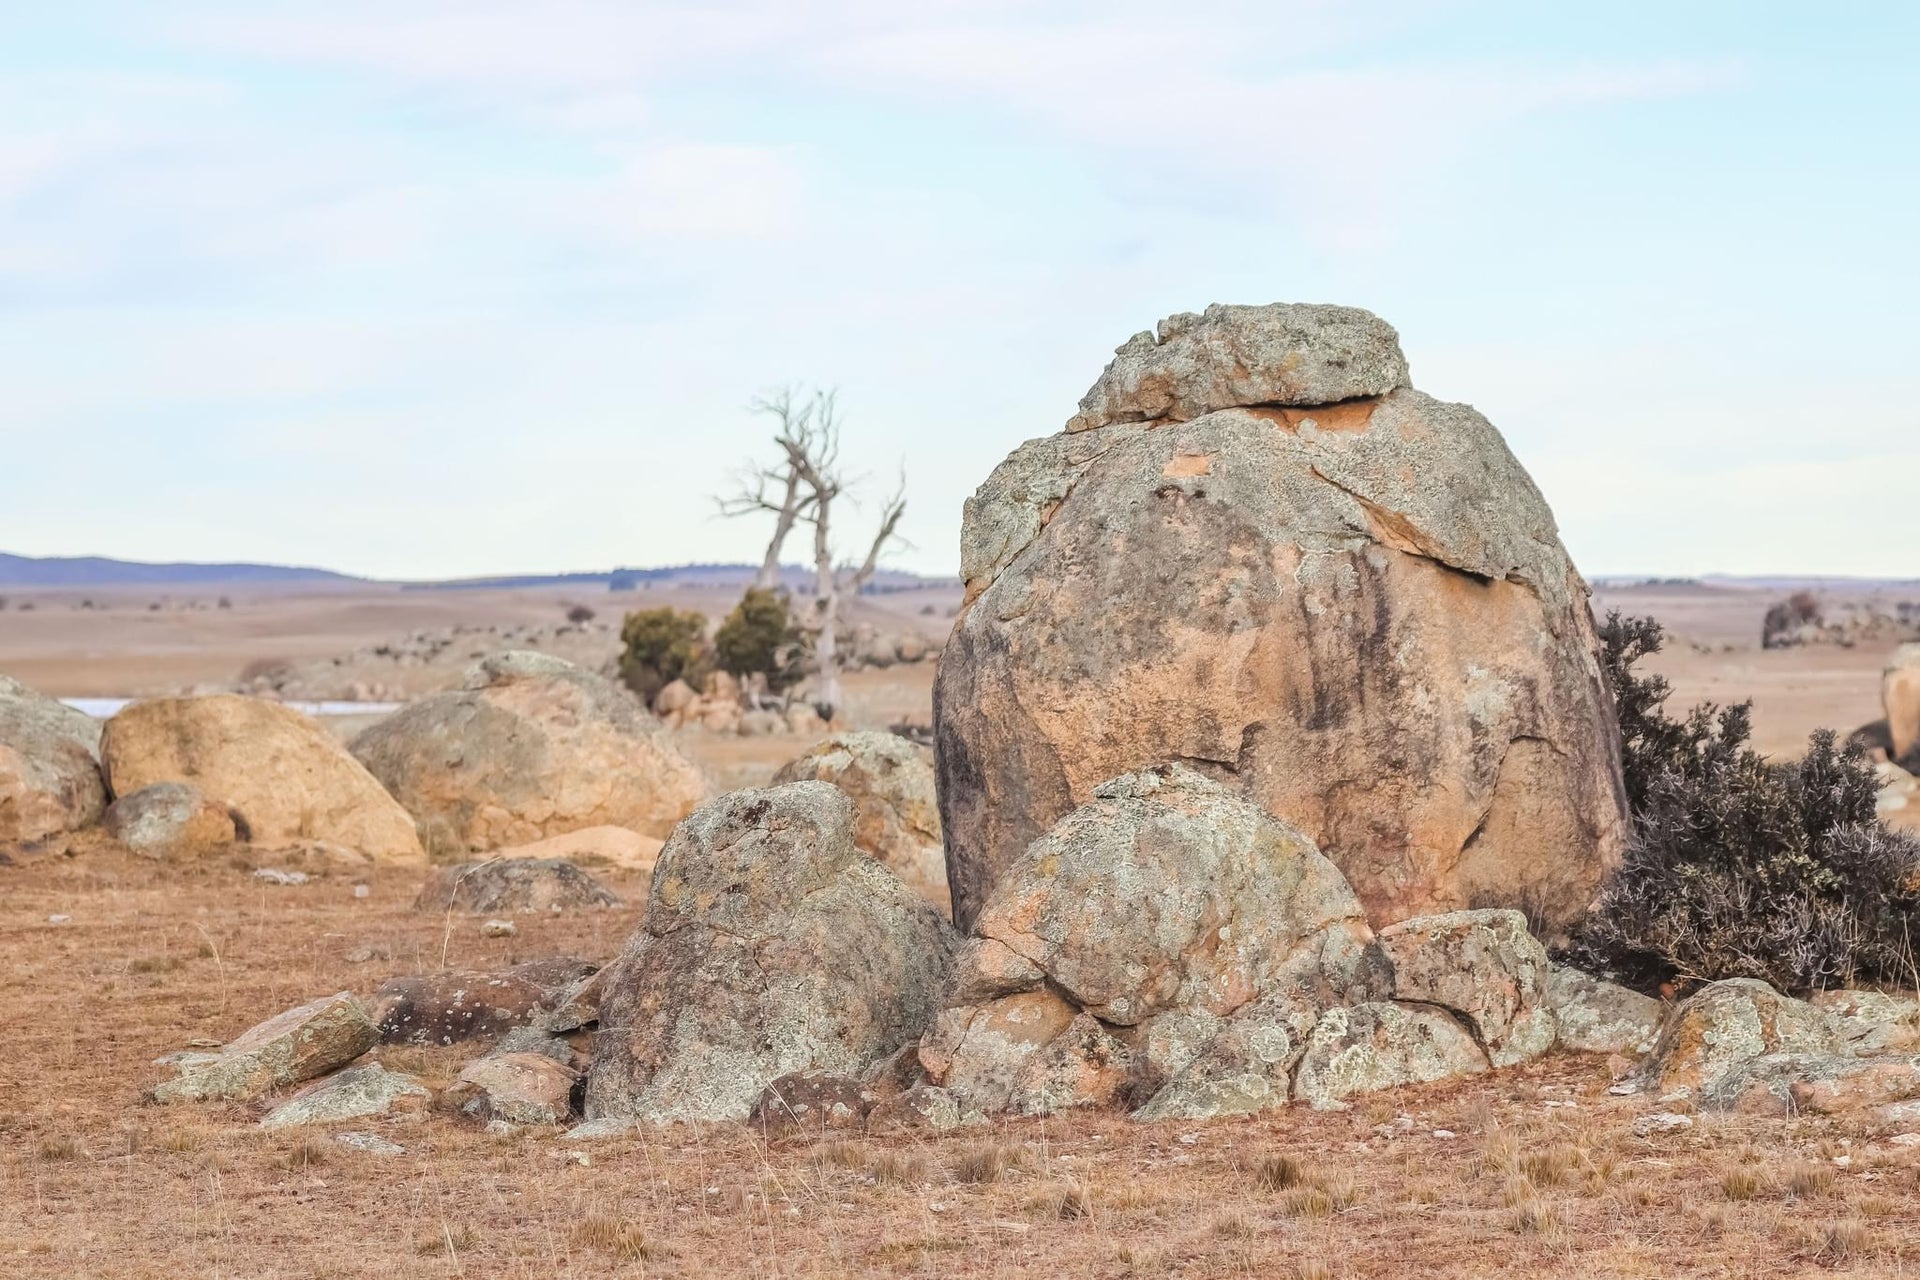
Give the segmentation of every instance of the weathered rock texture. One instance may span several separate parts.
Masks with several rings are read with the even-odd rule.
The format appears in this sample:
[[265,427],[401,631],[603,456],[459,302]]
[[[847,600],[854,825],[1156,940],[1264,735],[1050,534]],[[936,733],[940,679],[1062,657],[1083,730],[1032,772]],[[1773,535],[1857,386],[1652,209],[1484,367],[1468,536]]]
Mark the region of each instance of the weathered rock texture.
[[416,1077],[391,1071],[376,1062],[348,1067],[306,1086],[268,1113],[259,1123],[268,1128],[322,1124],[391,1113],[397,1104],[423,1109],[432,1094]]
[[1116,778],[1031,845],[981,909],[956,968],[953,999],[919,1049],[929,1080],[978,1111],[1044,1114],[1074,1106],[1146,1103],[1145,1116],[1219,1114],[1285,1103],[1292,1070],[1325,1009],[1384,996],[1390,975],[1351,888],[1311,842],[1224,785],[1177,764]]
[[215,1053],[186,1055],[177,1064],[178,1075],[151,1091],[155,1101],[242,1100],[314,1078],[351,1062],[378,1042],[378,1034],[364,1005],[349,993],[341,992],[286,1011],[253,1027]]
[[1844,1054],[1843,1040],[1825,1014],[1808,1003],[1782,995],[1766,983],[1751,979],[1729,979],[1708,984],[1674,1009],[1662,1029],[1640,1083],[1649,1091],[1691,1098],[1698,1107],[1730,1108],[1755,1089],[1777,1084],[1794,1073],[1782,1059],[1832,1058]]
[[1666,1011],[1663,1002],[1565,966],[1554,966],[1548,983],[1548,1002],[1554,1017],[1558,1044],[1564,1048],[1591,1053],[1643,1054],[1651,1051]]
[[543,1016],[563,1001],[576,983],[595,974],[594,965],[566,956],[531,962],[497,973],[454,971],[395,977],[385,983],[373,994],[371,1015],[383,1043],[445,1045],[468,1040],[497,1038],[513,1028],[546,1021]]
[[1487,1056],[1464,1027],[1440,1009],[1416,1005],[1379,1002],[1329,1010],[1313,1031],[1295,1076],[1294,1096],[1317,1109],[1337,1109],[1355,1094],[1477,1073],[1488,1069]]
[[103,821],[108,833],[136,854],[157,859],[185,859],[213,853],[232,845],[238,837],[234,816],[226,806],[209,799],[196,787],[187,783],[162,782],[118,798],[108,807]]
[[1549,1005],[1550,964],[1543,947],[1528,931],[1525,919],[1518,911],[1491,909],[1457,912],[1405,921],[1381,930],[1378,942],[1393,967],[1392,995],[1398,1000],[1439,1005],[1463,1017],[1493,1067],[1510,1066],[1544,1052],[1555,1043],[1555,1021]]
[[106,803],[106,791],[97,759],[102,726],[95,719],[0,674],[0,843],[25,842],[83,827],[99,819]]
[[1899,645],[1883,675],[1882,694],[1893,760],[1920,762],[1920,707],[1920,642]]
[[454,1086],[447,1091],[446,1102],[467,1116],[484,1122],[517,1125],[560,1124],[573,1116],[572,1097],[579,1073],[541,1053],[510,1053],[480,1058],[463,1069]]
[[621,899],[586,872],[563,859],[501,858],[492,860],[439,867],[430,873],[415,901],[414,909],[428,912],[452,910],[480,914],[511,912],[549,912],[621,906]]
[[1209,309],[1124,346],[1066,433],[1025,443],[1000,465],[967,504],[961,564],[969,598],[941,660],[936,690],[937,774],[956,920],[964,927],[979,913],[1000,874],[1037,837],[1111,776],[1178,760],[1224,779],[1311,838],[1344,870],[1376,924],[1475,906],[1520,906],[1558,930],[1577,917],[1618,855],[1624,823],[1615,726],[1597,663],[1586,587],[1561,548],[1548,506],[1491,424],[1473,410],[1409,390],[1391,329],[1361,311],[1282,307]]
[[650,1121],[746,1119],[768,1084],[780,1076],[810,1069],[855,1075],[922,1034],[947,983],[954,942],[936,910],[854,845],[854,809],[845,794],[822,782],[797,783],[724,795],[698,810],[675,830],[656,865],[644,921],[604,981],[586,1102],[588,1118],[627,1117]]
[[437,860],[532,842],[584,828],[613,825],[661,838],[702,799],[706,786],[698,769],[676,750],[664,728],[632,693],[602,677],[545,655],[509,652],[476,665],[464,690],[437,694],[415,702],[357,737],[352,751],[417,820],[421,840]]
[[783,767],[774,777],[774,784],[808,780],[827,782],[847,794],[855,808],[855,844],[890,868],[913,889],[946,910],[949,904],[931,751],[891,732],[853,731],[832,735]]
[[100,746],[109,790],[122,797],[162,782],[188,782],[239,817],[246,839],[272,849],[312,841],[342,846],[386,863],[411,864],[424,860],[410,817],[365,769],[317,723],[282,704],[237,695],[158,699],[127,706],[107,724]]

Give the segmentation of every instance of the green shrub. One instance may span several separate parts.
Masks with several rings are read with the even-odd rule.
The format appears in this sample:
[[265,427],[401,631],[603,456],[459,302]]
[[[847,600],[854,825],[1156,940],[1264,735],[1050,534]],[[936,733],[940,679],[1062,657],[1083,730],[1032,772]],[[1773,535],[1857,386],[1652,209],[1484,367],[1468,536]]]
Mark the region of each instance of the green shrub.
[[778,692],[798,683],[804,674],[803,665],[806,647],[803,635],[793,619],[787,597],[766,588],[750,588],[716,631],[714,645],[719,666],[735,676],[765,675],[769,690]]
[[621,632],[623,648],[619,664],[622,681],[649,702],[662,687],[679,678],[697,687],[712,668],[712,650],[706,637],[707,621],[702,613],[663,608],[638,611],[625,617]]
[[1678,722],[1663,713],[1669,688],[1662,677],[1635,675],[1634,663],[1660,649],[1663,631],[1650,619],[1623,619],[1615,612],[1601,629],[1603,667],[1612,686],[1622,735],[1623,770],[1632,821],[1625,857],[1573,939],[1573,959],[1648,988],[1671,979],[1692,982],[1751,976],[1795,993],[1875,979],[1912,983],[1915,977],[1909,931],[1920,908],[1920,841],[1884,830],[1875,822],[1875,774],[1858,748],[1837,749],[1831,731],[1816,732],[1801,760],[1776,765],[1750,747],[1750,706],[1699,706]]

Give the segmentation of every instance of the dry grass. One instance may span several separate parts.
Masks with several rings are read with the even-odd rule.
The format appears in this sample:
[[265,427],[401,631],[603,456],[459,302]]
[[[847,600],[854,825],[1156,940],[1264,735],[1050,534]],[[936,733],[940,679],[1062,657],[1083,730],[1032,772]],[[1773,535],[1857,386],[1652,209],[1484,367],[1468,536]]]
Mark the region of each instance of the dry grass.
[[[354,1122],[407,1148],[393,1158],[351,1152],[324,1134],[259,1131],[264,1104],[150,1107],[140,1095],[163,1075],[152,1060],[328,991],[370,992],[386,975],[437,963],[443,920],[410,912],[415,877],[377,871],[369,899],[351,897],[352,877],[322,875],[301,888],[264,888],[240,866],[166,866],[91,852],[0,867],[0,1005],[14,1042],[0,1061],[0,1277],[165,1280],[188,1274],[311,1280],[764,1275],[789,1280],[845,1275],[1113,1277],[1531,1276],[1602,1280],[1671,1275],[1762,1277],[1913,1274],[1920,1200],[1920,1151],[1891,1146],[1849,1117],[1702,1117],[1687,1135],[1648,1142],[1629,1133],[1647,1100],[1610,1097],[1603,1061],[1562,1055],[1478,1079],[1388,1094],[1346,1113],[1299,1110],[1208,1124],[1135,1125],[1113,1114],[1010,1121],[947,1135],[761,1141],[740,1129],[688,1127],[583,1144],[543,1132],[500,1141],[442,1114]],[[526,917],[516,939],[488,940],[455,921],[448,963],[480,969],[562,951],[603,959],[618,950],[638,913],[632,908],[573,917]],[[380,1050],[388,1064],[444,1085],[475,1049]],[[351,964],[345,956],[363,946],[386,947],[393,960]],[[1384,1138],[1373,1127],[1405,1113],[1418,1125]],[[1542,1099],[1572,1097],[1579,1109],[1543,1110]],[[183,964],[135,967],[135,958],[172,956]],[[1762,1180],[1741,1199],[1739,1170]],[[198,955],[203,929],[220,956]],[[615,882],[636,903],[645,886]]]

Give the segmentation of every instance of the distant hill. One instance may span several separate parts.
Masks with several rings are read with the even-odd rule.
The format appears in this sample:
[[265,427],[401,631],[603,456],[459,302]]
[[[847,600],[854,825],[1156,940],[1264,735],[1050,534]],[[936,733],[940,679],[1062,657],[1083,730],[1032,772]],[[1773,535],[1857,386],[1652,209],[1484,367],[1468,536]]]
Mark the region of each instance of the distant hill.
[[170,585],[315,583],[361,581],[348,575],[315,568],[244,563],[205,564],[197,563],[143,563],[99,557],[32,558],[0,553],[0,586],[23,587],[70,587],[130,585]]
[[[274,585],[373,582],[378,581],[321,569],[248,563],[145,563],[98,557],[33,558],[0,553],[0,587],[33,588],[132,586]],[[759,566],[740,563],[704,563],[651,568],[627,568],[601,572],[515,575],[399,584],[406,590],[443,590],[523,588],[552,586],[620,590],[654,587],[706,587],[740,589],[752,579]],[[881,592],[958,584],[954,581],[882,569],[876,575],[871,589]],[[812,571],[789,565],[781,570],[784,584],[802,590],[812,583]]]

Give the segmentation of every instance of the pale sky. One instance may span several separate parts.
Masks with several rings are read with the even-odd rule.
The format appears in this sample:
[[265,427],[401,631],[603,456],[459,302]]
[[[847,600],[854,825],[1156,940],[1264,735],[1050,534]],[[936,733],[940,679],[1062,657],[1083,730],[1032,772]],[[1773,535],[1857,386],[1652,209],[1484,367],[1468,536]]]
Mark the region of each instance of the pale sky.
[[1586,573],[1920,573],[1920,375],[1917,366],[1920,6],[1903,3],[1256,3],[718,0],[676,6],[633,0],[332,0],[324,4],[0,0],[0,551],[297,562],[400,578],[758,558],[764,529],[713,519],[710,496],[767,435],[746,404],[782,383],[836,385],[875,503],[904,465],[911,499],[897,567],[954,573],[962,500],[1016,443],[1058,430],[1116,345],[1165,314],[1222,302],[1330,301],[1372,308],[1399,328],[1417,386],[1486,411],[1545,492]]

